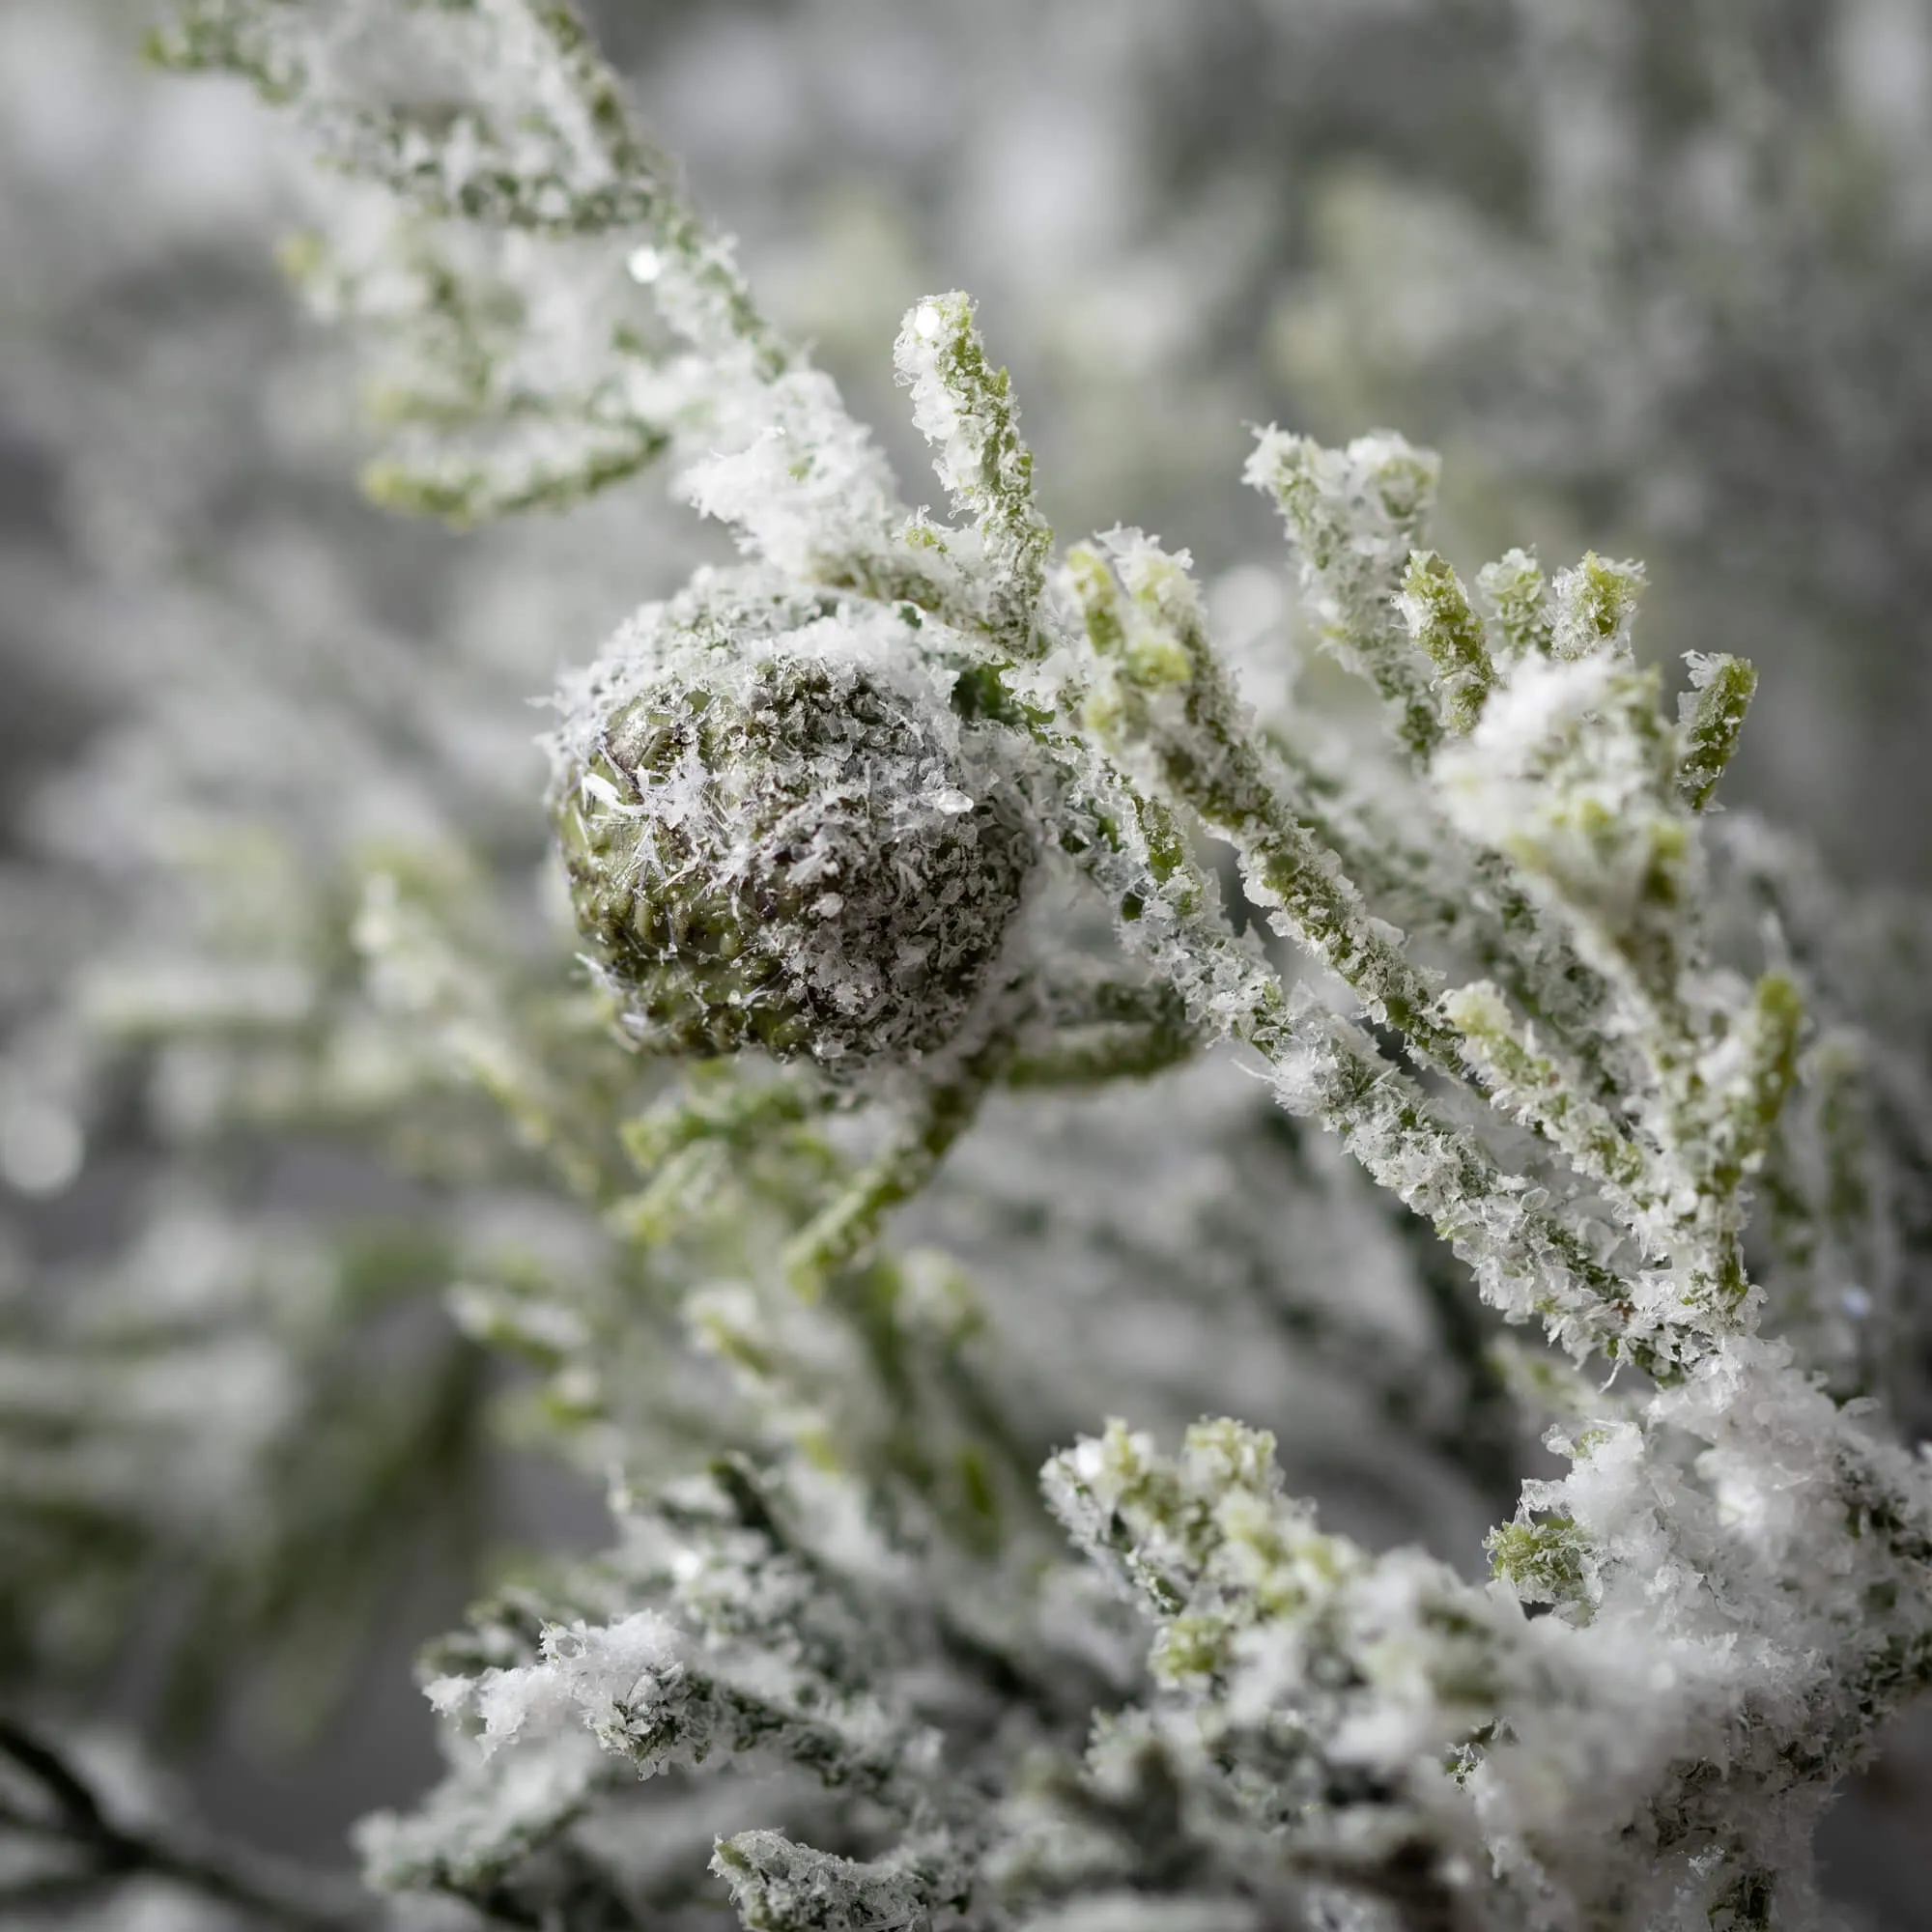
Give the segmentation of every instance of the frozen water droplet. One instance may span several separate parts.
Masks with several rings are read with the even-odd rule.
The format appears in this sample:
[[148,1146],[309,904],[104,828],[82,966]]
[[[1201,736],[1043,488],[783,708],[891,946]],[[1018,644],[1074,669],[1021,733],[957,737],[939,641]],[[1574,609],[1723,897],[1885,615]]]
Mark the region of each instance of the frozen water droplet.
[[655,247],[644,245],[636,249],[628,258],[627,270],[633,280],[641,285],[649,285],[659,278],[664,267],[663,257]]

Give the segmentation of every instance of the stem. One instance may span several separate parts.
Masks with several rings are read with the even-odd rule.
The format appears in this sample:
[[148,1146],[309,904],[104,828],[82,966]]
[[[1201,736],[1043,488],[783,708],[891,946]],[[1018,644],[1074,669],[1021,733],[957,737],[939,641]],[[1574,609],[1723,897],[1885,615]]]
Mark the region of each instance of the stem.
[[[379,1923],[383,1908],[365,1894],[350,1896],[347,1889],[314,1874],[284,1873],[252,1857],[207,1848],[193,1850],[164,1842],[153,1833],[116,1824],[106,1816],[92,1787],[53,1747],[14,1719],[0,1718],[0,1752],[43,1789],[54,1808],[51,1818],[30,1819],[9,1811],[4,1822],[72,1847],[89,1860],[93,1869],[64,1882],[75,1888],[114,1883],[143,1875],[169,1880],[273,1924],[314,1932],[335,1932]],[[24,1888],[14,1888],[11,1896],[22,1903]],[[323,1902],[331,1889],[341,1893],[335,1901]]]
[[784,1272],[795,1292],[808,1300],[817,1300],[828,1278],[859,1256],[876,1237],[887,1213],[922,1189],[959,1136],[971,1123],[1012,1050],[1005,1031],[966,1060],[955,1076],[925,1089],[908,1127],[887,1151],[864,1168],[846,1190],[820,1211],[787,1246]]

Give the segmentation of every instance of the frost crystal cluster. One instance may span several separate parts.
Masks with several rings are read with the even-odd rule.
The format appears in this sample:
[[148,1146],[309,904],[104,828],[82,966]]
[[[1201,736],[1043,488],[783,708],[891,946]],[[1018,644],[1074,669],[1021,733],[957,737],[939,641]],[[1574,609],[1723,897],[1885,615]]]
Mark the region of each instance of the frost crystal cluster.
[[[1645,570],[1591,553],[1553,570],[1522,548],[1465,574],[1431,544],[1437,459],[1386,430],[1334,448],[1269,427],[1245,470],[1284,523],[1302,635],[1238,624],[1185,552],[1126,526],[1056,549],[1010,388],[959,293],[913,302],[892,356],[949,508],[911,506],[831,381],[780,334],[630,113],[573,11],[545,0],[197,0],[156,42],[170,65],[238,71],[298,117],[342,181],[291,266],[388,355],[378,497],[462,523],[590,498],[656,458],[743,554],[642,610],[554,697],[549,814],[575,931],[514,943],[474,872],[391,851],[365,859],[337,991],[291,994],[341,1095],[362,1095],[444,1204],[435,1261],[459,1335],[441,1424],[395,1449],[398,1486],[470,1418],[485,1353],[521,1364],[513,1425],[607,1482],[615,1530],[601,1555],[531,1563],[423,1659],[448,1770],[420,1804],[358,1828],[369,1895],[337,1918],[600,1931],[740,1922],[757,1932],[1734,1932],[1838,1925],[1811,1869],[1816,1822],[1887,1719],[1932,1683],[1932,1498],[1913,1269],[1932,1155],[1921,918],[1847,899],[1775,833],[1717,804],[1756,684],[1740,657],[1692,653],[1680,694],[1640,652]],[[1435,1546],[1350,1532],[1295,1492],[1348,1431]],[[30,1738],[0,1726],[0,1758],[35,1788],[43,1835],[87,1847],[86,1792]],[[147,1861],[247,1913],[303,1918],[267,1879]],[[1351,673],[1356,701],[1323,705],[1289,675],[1308,640]],[[509,1124],[494,1141],[452,1094],[481,1088]]]

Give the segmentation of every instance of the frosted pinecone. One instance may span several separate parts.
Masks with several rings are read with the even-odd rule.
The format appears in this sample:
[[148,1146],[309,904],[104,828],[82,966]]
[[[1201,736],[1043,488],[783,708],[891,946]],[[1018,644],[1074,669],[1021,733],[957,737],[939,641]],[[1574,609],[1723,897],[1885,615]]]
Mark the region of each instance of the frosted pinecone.
[[852,1065],[928,1053],[956,1036],[987,980],[1023,895],[1035,853],[1010,734],[962,717],[952,701],[953,674],[934,662],[920,612],[794,584],[766,570],[703,571],[680,597],[640,611],[599,662],[564,687],[552,802],[580,925],[635,1032],[658,1050],[704,1056],[750,1048]]

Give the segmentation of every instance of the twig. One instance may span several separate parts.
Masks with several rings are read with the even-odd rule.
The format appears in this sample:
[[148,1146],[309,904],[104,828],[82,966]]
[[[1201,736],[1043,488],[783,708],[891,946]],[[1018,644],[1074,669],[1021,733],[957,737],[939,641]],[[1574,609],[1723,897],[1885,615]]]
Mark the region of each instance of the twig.
[[166,1843],[152,1833],[117,1823],[107,1815],[94,1790],[58,1750],[16,1720],[0,1716],[0,1753],[38,1785],[52,1806],[48,1815],[34,1818],[11,1809],[0,1810],[0,1823],[71,1847],[88,1861],[88,1869],[52,1880],[30,1880],[0,1892],[0,1900],[22,1905],[30,1893],[45,1897],[53,1889],[79,1889],[147,1876],[172,1881],[271,1924],[315,1932],[340,1932],[380,1923],[384,1913],[377,1901],[336,1880],[280,1870],[246,1853]]

